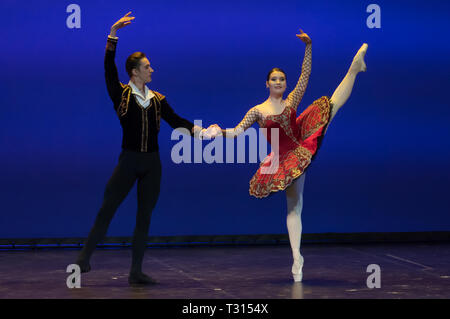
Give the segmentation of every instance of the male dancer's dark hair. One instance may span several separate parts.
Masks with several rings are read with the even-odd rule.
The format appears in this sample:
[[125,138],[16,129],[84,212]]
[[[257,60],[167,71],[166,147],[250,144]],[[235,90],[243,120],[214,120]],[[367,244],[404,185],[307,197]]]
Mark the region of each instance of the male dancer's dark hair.
[[135,52],[128,57],[126,61],[126,70],[130,78],[132,77],[132,69],[138,69],[140,65],[140,60],[146,57],[146,55],[142,52]]

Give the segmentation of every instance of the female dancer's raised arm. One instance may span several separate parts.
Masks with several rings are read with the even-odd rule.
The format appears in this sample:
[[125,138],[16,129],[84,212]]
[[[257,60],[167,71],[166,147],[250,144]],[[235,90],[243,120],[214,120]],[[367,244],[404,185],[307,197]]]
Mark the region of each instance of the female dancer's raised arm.
[[311,48],[312,44],[311,40],[307,34],[300,29],[301,33],[296,35],[299,38],[306,44],[304,59],[303,61],[301,75],[294,90],[290,92],[290,93],[286,99],[285,104],[295,109],[297,108],[304,95],[309,79],[311,72],[312,57]]
[[[266,84],[268,88],[276,88],[272,93],[272,90],[268,100],[262,104],[254,107],[249,110],[241,122],[233,129],[222,130],[217,124],[211,125],[205,133],[201,136],[208,138],[213,138],[222,135],[229,138],[233,138],[238,136],[250,127],[253,123],[257,122],[261,125],[264,121],[264,117],[261,112],[261,109],[265,109],[264,113],[279,113],[272,106],[266,107],[273,102],[267,103],[272,98],[282,100],[282,92],[278,89],[284,90],[286,86],[286,79],[285,75],[281,78],[271,76],[272,70],[268,76]],[[302,66],[302,71],[295,88],[289,94],[285,101],[286,106],[296,110],[305,92],[311,72],[311,44],[312,42],[309,36],[300,29],[300,34],[296,34],[297,37],[303,41],[306,45],[304,58]],[[276,68],[276,70],[281,70]]]

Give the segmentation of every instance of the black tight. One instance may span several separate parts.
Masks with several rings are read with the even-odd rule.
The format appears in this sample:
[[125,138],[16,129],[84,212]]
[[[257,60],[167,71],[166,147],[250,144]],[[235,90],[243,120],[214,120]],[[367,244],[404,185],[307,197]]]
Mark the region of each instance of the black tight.
[[159,156],[159,152],[145,153],[123,150],[119,157],[119,162],[106,186],[103,203],[98,213],[97,217],[83,248],[78,257],[77,263],[88,272],[89,261],[96,246],[105,237],[110,223],[117,209],[126,197],[137,179],[137,192],[138,206],[136,220],[136,225],[133,236],[132,245],[132,263],[130,272],[135,273],[140,273],[144,255],[152,211],[156,204],[159,196],[161,176],[161,164]]

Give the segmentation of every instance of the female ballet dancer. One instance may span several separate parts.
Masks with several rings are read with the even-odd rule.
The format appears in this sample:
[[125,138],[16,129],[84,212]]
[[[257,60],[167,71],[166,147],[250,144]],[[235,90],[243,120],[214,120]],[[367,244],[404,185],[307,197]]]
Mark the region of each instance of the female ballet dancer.
[[[257,122],[261,128],[267,128],[267,138],[270,144],[271,140],[270,128],[279,129],[278,152],[278,158],[274,158],[274,152],[267,156],[262,162],[260,167],[250,181],[250,195],[260,198],[266,197],[273,192],[286,190],[287,206],[287,226],[293,257],[292,273],[295,282],[302,281],[303,258],[300,252],[300,245],[302,228],[301,215],[303,204],[303,193],[305,177],[305,171],[318,151],[323,137],[329,125],[336,113],[348,99],[351,93],[357,73],[367,71],[364,59],[368,46],[365,42],[356,54],[346,75],[331,97],[323,96],[312,103],[300,116],[296,117],[297,108],[305,92],[311,71],[311,38],[300,29],[300,34],[295,35],[306,44],[305,53],[301,75],[295,88],[284,101],[283,96],[286,89],[286,75],[281,69],[275,68],[270,71],[267,77],[266,85],[270,90],[270,96],[266,101],[250,109],[240,123],[233,129],[222,130],[217,124],[211,125],[205,133],[206,137],[211,138],[222,135],[233,138],[242,133],[254,123]],[[270,167],[274,160],[278,160],[278,169],[270,171]]]

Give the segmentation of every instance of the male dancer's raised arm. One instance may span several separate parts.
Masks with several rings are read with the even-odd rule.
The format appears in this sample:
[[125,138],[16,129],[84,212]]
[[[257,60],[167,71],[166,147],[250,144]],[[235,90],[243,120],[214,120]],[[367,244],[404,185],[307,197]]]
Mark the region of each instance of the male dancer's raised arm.
[[[111,28],[107,41],[104,64],[105,66],[105,77],[108,93],[114,105],[115,110],[119,115],[124,111],[120,109],[121,105],[127,105],[129,102],[130,94],[124,94],[125,85],[120,82],[116,65],[115,64],[115,57],[117,42],[118,42],[117,31],[122,28],[130,24],[135,17],[128,16],[132,13],[129,12],[116,22]],[[173,128],[186,128],[193,136],[198,137],[202,130],[203,129],[178,115],[169,104],[165,96],[154,91],[161,103],[161,117]],[[151,79],[151,74],[153,70],[148,62],[148,65],[143,64],[144,71],[148,72]]]
[[134,17],[128,17],[132,12],[128,12],[125,16],[118,20],[111,28],[110,33],[108,37],[106,46],[104,62],[105,74],[105,79],[108,93],[110,97],[113,102],[115,110],[117,111],[120,104],[123,91],[124,88],[119,79],[117,68],[115,64],[115,60],[116,48],[118,40],[116,34],[118,29],[130,24]]

